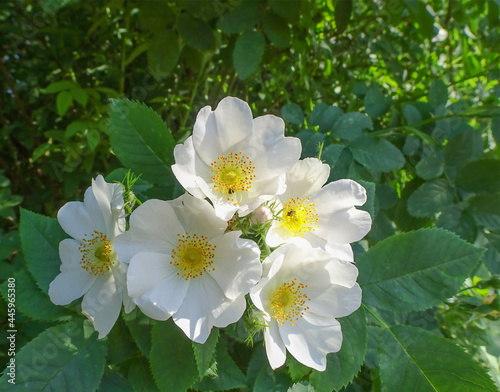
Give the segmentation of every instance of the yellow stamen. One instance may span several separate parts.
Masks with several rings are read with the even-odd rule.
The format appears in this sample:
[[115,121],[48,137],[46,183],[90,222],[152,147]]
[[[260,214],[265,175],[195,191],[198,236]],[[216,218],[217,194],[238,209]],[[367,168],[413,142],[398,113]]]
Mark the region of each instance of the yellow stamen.
[[302,283],[297,283],[297,279],[294,278],[289,281],[284,283],[276,288],[272,297],[271,298],[271,311],[273,316],[280,325],[286,323],[292,326],[303,316],[304,312],[310,308],[304,304],[310,300],[302,290],[308,287]]
[[318,215],[316,212],[315,203],[307,203],[311,198],[296,198],[287,200],[284,204],[282,216],[281,226],[287,230],[291,236],[299,237],[303,237],[306,232],[313,231],[318,227]]
[[95,230],[92,234],[88,235],[86,233],[80,244],[79,250],[82,254],[82,258],[80,262],[82,268],[91,274],[96,276],[104,274],[110,270],[116,260],[116,255],[112,244],[105,234],[104,234]]
[[182,275],[186,281],[192,278],[196,278],[203,275],[204,272],[211,270],[215,270],[212,266],[213,262],[215,246],[210,244],[205,236],[199,236],[196,234],[190,235],[186,233],[183,235],[178,234],[178,243],[176,248],[172,250],[171,262],[179,271],[176,275]]
[[248,156],[243,155],[243,152],[237,153],[229,153],[223,156],[218,157],[215,161],[211,163],[211,170],[213,174],[212,179],[215,190],[228,195],[227,200],[235,200],[233,195],[237,192],[244,192],[249,190],[252,185],[252,180],[256,177],[253,173],[256,166],[252,166],[252,162]]

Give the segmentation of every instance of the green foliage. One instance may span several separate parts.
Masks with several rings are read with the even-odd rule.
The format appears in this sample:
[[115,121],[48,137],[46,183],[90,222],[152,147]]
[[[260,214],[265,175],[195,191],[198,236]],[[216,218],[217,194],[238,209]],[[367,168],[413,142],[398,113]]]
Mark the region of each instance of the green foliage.
[[[499,2],[392,1],[354,2],[350,0],[126,1],[107,0],[93,4],[76,0],[3,2],[0,18],[2,109],[0,139],[0,311],[7,311],[9,278],[16,279],[17,373],[15,389],[24,390],[175,391],[179,390],[302,391],[497,390],[481,364],[499,381],[500,373],[484,353],[498,360],[495,342],[499,315],[500,235],[500,144]],[[135,309],[103,340],[98,340],[90,327],[81,321],[79,303],[65,308],[52,305],[46,291],[59,270],[59,242],[66,237],[54,216],[66,201],[81,200],[91,178],[103,173],[109,181],[123,181],[129,169],[140,179],[128,187],[128,208],[150,198],[170,199],[183,192],[172,176],[173,148],[189,136],[199,109],[208,104],[214,107],[227,94],[248,100],[255,115],[274,114],[285,119],[287,135],[300,137],[303,157],[318,156],[331,167],[329,181],[350,177],[365,186],[369,200],[363,207],[372,217],[372,230],[362,242],[353,245],[363,296],[363,308],[340,321],[345,339],[339,353],[329,354],[326,372],[312,371],[288,355],[285,367],[270,370],[260,332],[253,336],[254,346],[249,345],[243,321],[232,329],[214,329],[205,345],[192,344],[172,322],[154,322]],[[1,353],[2,365],[10,359]],[[10,329],[3,318],[2,329]]]

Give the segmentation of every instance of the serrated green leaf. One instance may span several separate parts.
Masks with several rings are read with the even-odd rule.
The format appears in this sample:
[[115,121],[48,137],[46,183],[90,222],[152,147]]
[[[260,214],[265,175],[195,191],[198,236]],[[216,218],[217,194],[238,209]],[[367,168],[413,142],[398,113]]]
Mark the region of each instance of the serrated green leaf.
[[[16,309],[30,318],[36,320],[51,321],[63,317],[70,317],[70,314],[62,307],[54,305],[50,300],[48,296],[42,293],[35,283],[33,279],[26,270],[18,271],[12,276],[15,280],[16,287],[21,289],[16,291]],[[4,298],[7,293],[7,288],[8,282],[7,280],[0,286],[2,290],[1,293]]]
[[129,386],[128,382],[122,374],[117,371],[107,371],[100,383],[97,392],[133,392],[133,389]]
[[148,356],[150,352],[151,348],[151,332],[155,321],[146,316],[136,308],[130,314],[124,315],[124,320],[136,344],[144,356]]
[[373,170],[378,170],[383,172],[397,170],[403,167],[405,159],[402,153],[395,146],[385,139],[377,139],[373,137],[368,136],[359,138],[351,144],[351,150],[355,160],[357,161],[367,168]]
[[337,35],[341,35],[346,29],[349,23],[351,17],[353,5],[352,0],[338,0],[334,10],[334,15],[336,30]]
[[441,229],[422,229],[389,237],[369,249],[357,262],[359,273],[358,282],[363,290],[363,302],[374,307],[394,311],[415,311],[429,308],[452,296],[477,264],[485,250],[471,245],[454,234]]
[[492,232],[483,234],[488,242],[487,246],[487,250],[483,258],[483,261],[492,274],[500,274],[500,233],[496,232]]
[[302,125],[304,122],[304,114],[300,106],[294,103],[287,103],[282,107],[281,112],[281,117],[286,121],[290,123],[295,124]]
[[465,190],[471,192],[479,193],[488,192],[500,192],[500,161],[492,159],[484,159],[482,160],[474,161],[464,166],[457,174],[455,180],[456,184]]
[[444,106],[446,105],[448,98],[448,91],[447,87],[442,80],[436,79],[431,82],[429,90],[429,103],[435,107]]
[[452,205],[443,210],[436,222],[436,226],[453,232],[465,240],[472,243],[475,241],[477,231],[477,227],[472,216],[468,212],[461,209],[457,205]]
[[73,98],[72,94],[68,91],[62,91],[58,93],[56,100],[56,106],[59,116],[63,116],[71,106],[72,104]]
[[311,114],[310,119],[311,125],[319,125],[319,131],[323,133],[327,133],[332,131],[335,123],[343,114],[343,111],[339,107],[335,106],[330,106],[323,103],[318,103],[314,108]]
[[239,78],[243,80],[247,78],[255,72],[259,68],[266,45],[264,36],[259,31],[247,31],[237,38],[233,53],[233,64]]
[[168,76],[177,64],[179,59],[180,49],[177,35],[172,30],[162,30],[153,35],[149,44],[147,53],[148,69],[151,74],[157,81],[161,81]]
[[186,391],[194,382],[199,374],[194,360],[191,342],[177,326],[170,320],[168,321],[155,324],[152,331],[152,345],[149,359],[153,376],[160,390],[168,391],[168,390],[181,392]]
[[437,179],[435,180],[426,182],[423,184],[409,197],[407,207],[410,214],[416,217],[431,217],[440,212],[451,204],[454,199],[454,193],[453,189],[445,179]]
[[225,341],[221,339],[217,345],[216,357],[217,369],[217,374],[213,376],[206,376],[199,384],[194,387],[194,389],[221,391],[239,388],[245,388],[249,387],[246,376],[242,372],[228,353]]
[[333,133],[342,139],[346,140],[351,141],[358,138],[363,135],[363,130],[368,129],[373,130],[373,123],[370,117],[362,113],[350,112],[341,115],[335,122],[333,129]]
[[381,116],[388,112],[389,106],[385,97],[378,87],[373,86],[367,91],[364,97],[364,104],[366,113],[372,118],[376,118]]
[[287,369],[292,381],[296,382],[301,380],[311,373],[312,369],[304,365],[298,361],[292,356],[288,355],[286,359],[286,365]]
[[157,392],[159,391],[154,381],[149,367],[147,361],[143,358],[134,359],[133,366],[130,366],[127,379],[134,392]]
[[309,380],[311,384],[317,392],[329,392],[333,390],[337,391],[351,382],[354,377],[359,371],[364,360],[367,347],[367,341],[366,320],[363,308],[359,308],[358,310],[347,317],[339,318],[341,325],[343,338],[341,350],[337,353],[331,353],[327,355],[327,369],[323,372],[313,370]]
[[232,10],[222,16],[217,23],[217,27],[226,33],[240,33],[252,29],[258,21],[259,15],[258,3],[254,1],[242,1]]
[[264,13],[262,20],[262,27],[265,34],[268,38],[276,47],[281,48],[286,48],[290,46],[291,38],[291,30],[289,26],[282,18],[271,11]]
[[183,13],[178,18],[177,23],[177,27],[181,36],[186,44],[201,52],[215,49],[215,37],[211,28],[203,21],[192,17],[188,13]]
[[381,379],[383,389],[388,391],[437,392],[461,391],[474,392],[499,392],[484,368],[462,349],[450,341],[419,328],[402,325],[398,325],[385,330],[379,345]]
[[110,106],[109,123],[107,131],[114,151],[124,166],[130,168],[137,174],[142,173],[143,178],[157,184],[167,184],[169,179],[173,162],[173,150],[175,143],[169,129],[157,113],[142,103],[125,99],[117,99],[112,101]]
[[[97,340],[97,333],[87,333],[80,320],[70,322],[49,328],[24,346],[16,354],[15,358],[16,372],[15,385],[9,385],[9,390],[16,391],[63,391],[86,392],[96,390],[103,376],[107,347],[106,340]],[[7,385],[7,377],[5,373],[0,380],[3,385]]]
[[288,392],[316,392],[316,389],[313,387],[307,382],[300,382],[302,383],[297,383],[292,385],[287,391]]
[[439,177],[443,173],[444,169],[444,157],[441,150],[433,146],[427,147],[424,150],[424,156],[417,164],[415,168],[418,176],[426,180],[433,179]]
[[195,359],[197,366],[200,379],[205,375],[206,372],[212,364],[215,353],[216,346],[219,339],[219,328],[213,328],[206,342],[202,344],[197,343],[193,342],[192,345]]
[[47,294],[50,282],[58,275],[60,271],[59,244],[62,240],[68,237],[62,229],[56,219],[50,218],[27,210],[21,209],[20,234],[22,247],[27,267],[37,285],[43,292]]

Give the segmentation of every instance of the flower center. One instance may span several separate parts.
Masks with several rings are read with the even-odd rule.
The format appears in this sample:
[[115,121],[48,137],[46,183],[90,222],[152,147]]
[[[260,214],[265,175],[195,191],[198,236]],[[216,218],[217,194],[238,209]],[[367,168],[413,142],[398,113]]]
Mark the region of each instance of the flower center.
[[315,203],[307,203],[311,198],[296,198],[287,200],[284,205],[281,224],[292,236],[301,237],[308,231],[314,231],[318,226],[318,215],[316,212]]
[[273,316],[280,325],[286,323],[292,326],[299,318],[303,316],[304,311],[310,309],[305,305],[310,299],[301,291],[308,286],[297,282],[296,278],[293,279],[277,287],[271,299],[271,311]]
[[110,240],[102,233],[94,230],[94,232],[89,235],[86,233],[79,246],[79,250],[82,254],[82,258],[80,262],[82,268],[91,274],[97,276],[102,275],[110,270],[116,260],[116,254]]
[[205,236],[199,236],[196,234],[190,235],[186,233],[183,235],[178,234],[178,243],[176,248],[172,250],[171,262],[178,270],[177,275],[182,275],[185,280],[203,275],[203,273],[209,270],[215,270],[212,266],[213,262],[215,246],[210,244]]
[[[247,191],[251,188],[252,180],[256,177],[253,173],[256,166],[252,166],[252,162],[248,156],[243,155],[243,152],[238,153],[229,153],[226,155],[218,157],[215,161],[211,163],[211,170],[213,174],[212,179],[216,190],[227,195],[231,195],[239,191]],[[228,196],[227,201],[232,198]]]

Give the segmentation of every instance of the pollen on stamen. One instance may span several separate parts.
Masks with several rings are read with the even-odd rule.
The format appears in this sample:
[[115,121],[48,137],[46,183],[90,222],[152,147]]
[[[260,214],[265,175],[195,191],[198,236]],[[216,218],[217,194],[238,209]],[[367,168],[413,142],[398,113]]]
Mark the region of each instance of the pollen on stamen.
[[298,283],[296,278],[294,278],[289,281],[284,283],[276,288],[273,295],[270,300],[271,306],[271,313],[280,326],[286,323],[292,326],[300,319],[309,308],[306,303],[311,299],[302,291],[309,286],[302,283]]
[[172,252],[170,264],[174,265],[178,270],[177,275],[181,275],[186,281],[192,278],[196,278],[203,275],[206,271],[213,271],[216,269],[212,266],[214,257],[214,252],[217,246],[210,244],[206,236],[194,234],[191,236],[187,231],[184,235],[178,234],[178,242],[176,248],[172,250]]
[[95,230],[90,235],[86,233],[79,246],[79,250],[82,254],[82,258],[80,262],[81,267],[90,274],[95,276],[102,275],[111,270],[112,267],[115,261],[115,252],[112,244],[105,234],[104,234]]
[[306,232],[315,231],[319,226],[319,221],[318,214],[315,207],[317,203],[309,203],[310,198],[296,198],[287,200],[284,204],[281,225],[283,227],[288,231],[290,235],[298,237],[303,237]]
[[235,201],[236,206],[238,204],[235,200],[236,194],[238,192],[245,192],[251,189],[253,179],[257,176],[253,173],[255,170],[255,166],[253,166],[249,156],[245,156],[241,151],[238,153],[229,153],[219,157],[213,162],[211,164],[213,186],[215,190],[227,195],[226,199],[229,201]]

